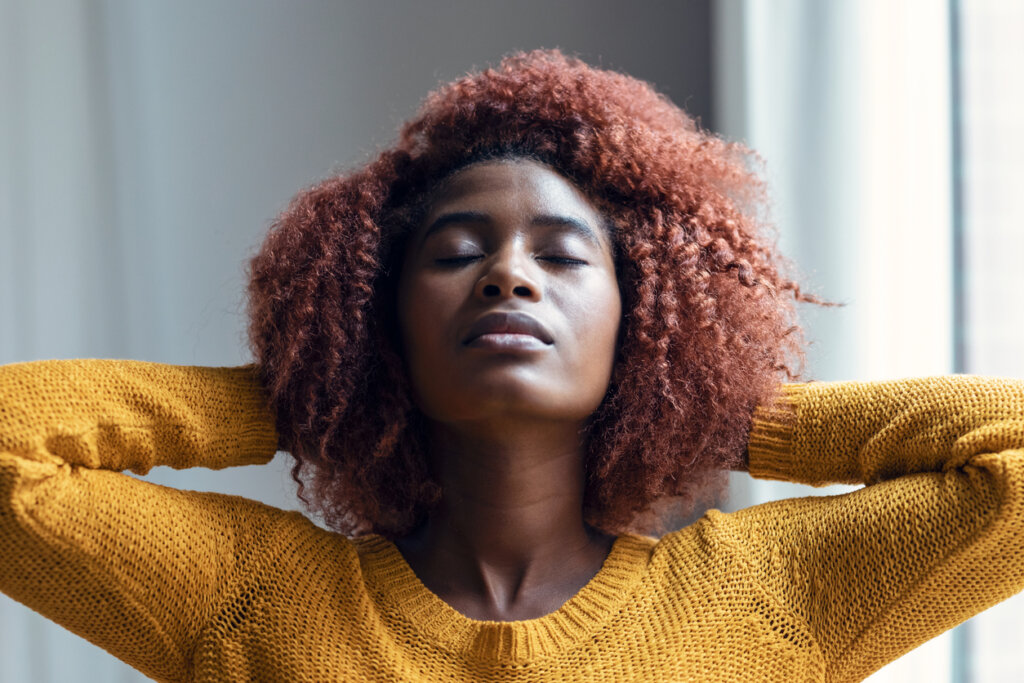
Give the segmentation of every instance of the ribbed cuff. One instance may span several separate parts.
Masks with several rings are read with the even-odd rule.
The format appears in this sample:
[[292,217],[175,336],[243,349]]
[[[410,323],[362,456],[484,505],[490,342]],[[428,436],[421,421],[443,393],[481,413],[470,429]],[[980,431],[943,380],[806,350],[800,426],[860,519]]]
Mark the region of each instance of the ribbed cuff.
[[755,478],[792,481],[793,453],[797,420],[797,407],[806,388],[807,383],[792,383],[782,385],[773,400],[755,409],[748,447],[749,458],[748,471]]
[[238,455],[230,465],[264,464],[272,460],[277,450],[278,438],[272,413],[260,386],[254,364],[234,367],[217,368],[213,370],[228,389],[233,400],[226,408],[223,418],[212,423],[217,426],[230,426],[228,430],[216,434],[217,440],[230,445],[230,450]]

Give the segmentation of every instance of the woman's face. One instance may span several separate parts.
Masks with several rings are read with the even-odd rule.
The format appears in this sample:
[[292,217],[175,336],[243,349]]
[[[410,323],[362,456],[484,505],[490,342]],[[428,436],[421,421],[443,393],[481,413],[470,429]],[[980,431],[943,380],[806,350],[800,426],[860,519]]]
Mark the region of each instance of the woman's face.
[[506,418],[528,418],[585,420],[599,405],[606,392],[612,372],[621,313],[621,303],[610,240],[598,211],[570,181],[544,164],[526,160],[479,162],[455,173],[432,200],[424,221],[408,239],[398,290],[398,317],[402,346],[419,407],[430,419],[450,423]]

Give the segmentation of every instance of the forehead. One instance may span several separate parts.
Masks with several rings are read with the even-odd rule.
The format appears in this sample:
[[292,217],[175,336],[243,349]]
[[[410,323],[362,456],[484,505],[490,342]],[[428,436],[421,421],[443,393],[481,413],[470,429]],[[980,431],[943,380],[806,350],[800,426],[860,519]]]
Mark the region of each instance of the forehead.
[[547,165],[529,159],[514,159],[478,162],[459,170],[442,183],[429,202],[425,218],[427,222],[441,212],[459,208],[473,208],[490,207],[496,210],[526,208],[542,212],[567,212],[593,222],[595,226],[603,224],[599,211],[585,195],[567,178]]

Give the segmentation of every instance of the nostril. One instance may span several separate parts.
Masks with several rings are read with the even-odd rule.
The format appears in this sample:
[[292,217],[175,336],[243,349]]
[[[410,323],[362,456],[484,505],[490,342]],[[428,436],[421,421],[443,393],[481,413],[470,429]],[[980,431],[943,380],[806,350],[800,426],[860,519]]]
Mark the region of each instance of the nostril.
[[497,286],[492,284],[487,284],[483,289],[483,294],[486,296],[496,296],[500,294],[500,290]]
[[518,286],[513,289],[513,294],[519,296],[525,296],[527,297],[532,295],[531,291],[528,287],[522,286]]

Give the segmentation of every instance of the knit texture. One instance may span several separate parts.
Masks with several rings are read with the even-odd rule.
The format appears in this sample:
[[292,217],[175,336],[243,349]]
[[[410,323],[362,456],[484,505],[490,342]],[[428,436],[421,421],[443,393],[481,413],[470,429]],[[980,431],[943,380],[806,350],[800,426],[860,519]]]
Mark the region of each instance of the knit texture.
[[631,535],[619,536],[599,573],[557,612],[526,621],[490,622],[467,619],[425,588],[392,543],[378,535],[351,539],[323,530],[296,512],[286,512],[241,497],[170,489],[119,473],[126,469],[142,474],[155,465],[221,467],[269,462],[278,446],[272,420],[251,366],[224,368],[182,367],[130,361],[74,360],[0,366],[0,590],[160,681],[856,681],[932,637],[1024,588],[1024,382],[967,376],[876,382],[785,384],[777,400],[757,410],[749,448],[752,476],[815,484],[864,482],[869,485],[846,495],[779,500],[728,515],[713,509],[691,526],[657,539]]

